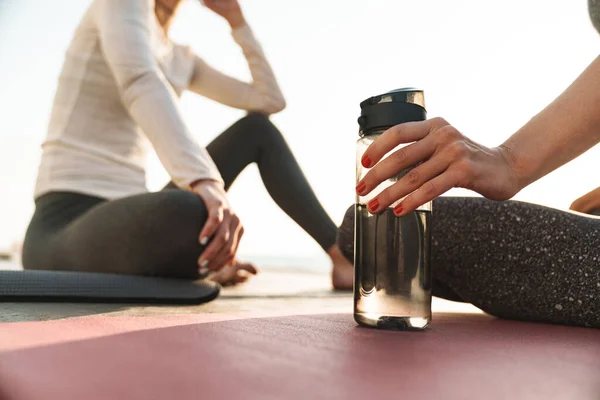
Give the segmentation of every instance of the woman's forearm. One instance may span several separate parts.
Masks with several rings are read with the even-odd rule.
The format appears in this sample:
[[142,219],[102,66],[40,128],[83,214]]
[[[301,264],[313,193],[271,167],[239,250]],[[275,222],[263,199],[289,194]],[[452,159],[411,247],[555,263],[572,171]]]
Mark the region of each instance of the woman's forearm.
[[284,109],[286,105],[285,100],[270,65],[265,56],[260,45],[257,41],[248,25],[245,24],[232,31],[233,38],[240,46],[247,61],[253,79],[251,84],[226,75],[212,67],[196,55],[194,62],[194,72],[188,88],[193,92],[229,106],[250,111],[260,112],[268,115],[276,113]]
[[592,63],[559,97],[512,136],[500,147],[509,157],[515,171],[520,188],[523,188],[554,170],[567,163],[600,142],[600,57],[597,57]]
[[239,4],[238,0],[204,0],[204,4],[210,9],[224,18],[232,28],[232,36],[243,52],[248,64],[252,78],[252,83],[247,83],[228,76],[211,67],[201,59],[196,56],[193,75],[188,88],[196,93],[232,107],[259,112],[267,115],[276,113],[284,109],[286,104],[272,69],[261,47],[247,23]]

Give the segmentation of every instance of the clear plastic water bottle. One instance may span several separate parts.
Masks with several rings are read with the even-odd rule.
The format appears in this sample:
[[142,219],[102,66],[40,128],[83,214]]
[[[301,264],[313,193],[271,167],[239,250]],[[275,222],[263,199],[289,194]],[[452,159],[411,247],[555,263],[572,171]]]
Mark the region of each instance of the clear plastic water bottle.
[[[430,259],[431,237],[431,202],[402,217],[394,216],[393,209],[400,201],[376,215],[371,215],[367,209],[367,203],[383,190],[396,182],[411,170],[414,166],[385,181],[377,188],[366,196],[356,196],[355,243],[354,319],[361,325],[383,329],[404,330],[422,330],[431,322],[431,278]],[[371,143],[389,128],[400,123],[426,120],[424,91],[412,88],[404,88],[369,98],[361,103],[361,116],[358,121],[360,127],[356,158],[357,184],[369,171],[361,165],[361,161],[364,153]]]

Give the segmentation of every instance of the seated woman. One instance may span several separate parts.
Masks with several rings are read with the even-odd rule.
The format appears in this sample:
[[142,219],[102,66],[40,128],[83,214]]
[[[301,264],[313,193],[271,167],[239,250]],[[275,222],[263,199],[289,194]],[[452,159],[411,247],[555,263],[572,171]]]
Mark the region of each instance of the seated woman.
[[[365,196],[382,182],[410,166],[422,163],[393,185],[374,198],[368,205],[370,213],[377,213],[399,200],[404,199],[393,209],[396,215],[403,216],[454,187],[468,188],[490,199],[441,197],[434,202],[433,244],[432,249],[433,294],[451,300],[468,302],[495,316],[513,319],[585,326],[600,328],[600,218],[514,201],[507,201],[528,185],[573,159],[600,142],[600,57],[598,57],[565,92],[500,146],[491,149],[472,141],[442,118],[397,125],[380,136],[365,152],[362,164],[371,169],[357,188],[358,193]],[[574,211],[594,213],[600,210],[600,188],[573,202]],[[350,234],[354,213],[350,211],[344,220],[340,243],[346,255],[351,258],[352,249]],[[596,27],[600,29],[600,2],[590,1],[590,14]],[[402,143],[413,143],[383,160],[383,156]]]
[[[309,234],[331,258],[333,265],[332,281],[335,288],[347,289],[352,287],[352,266],[341,254],[335,242],[337,229],[316,198],[281,134],[266,116],[283,110],[285,103],[271,68],[245,20],[237,0],[205,0],[205,6],[226,19],[231,26],[233,39],[241,46],[254,81],[248,84],[222,74],[184,47],[170,42],[166,33],[181,0],[94,0],[85,14],[67,51],[55,98],[35,191],[36,209],[24,240],[23,268],[134,274],[195,279],[213,272],[212,279],[222,283],[240,282],[246,278],[244,271],[256,273],[254,266],[235,261],[238,245],[244,231],[239,219],[228,203],[226,192],[241,171],[252,162],[257,164],[264,184],[275,202]],[[178,96],[186,89],[230,106],[251,112],[225,131],[204,149],[192,138],[178,107]],[[147,193],[144,166],[148,138],[173,181],[162,192]]]

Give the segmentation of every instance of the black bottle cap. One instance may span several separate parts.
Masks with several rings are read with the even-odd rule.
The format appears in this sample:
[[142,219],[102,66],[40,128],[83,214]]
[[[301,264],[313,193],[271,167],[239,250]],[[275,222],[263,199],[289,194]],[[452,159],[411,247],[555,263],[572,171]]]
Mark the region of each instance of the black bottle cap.
[[373,132],[391,127],[398,124],[415,121],[422,121],[426,119],[426,113],[423,90],[412,88],[401,88],[376,96],[367,99],[360,103],[361,111],[361,115],[358,120],[360,136],[367,135]]

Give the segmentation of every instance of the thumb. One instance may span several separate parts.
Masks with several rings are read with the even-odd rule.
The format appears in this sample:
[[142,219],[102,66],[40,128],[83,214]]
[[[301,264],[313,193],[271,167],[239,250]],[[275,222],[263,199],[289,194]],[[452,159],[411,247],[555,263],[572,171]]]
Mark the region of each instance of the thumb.
[[210,181],[198,184],[194,186],[193,190],[204,202],[208,212],[208,218],[200,234],[199,239],[200,244],[204,246],[217,231],[224,218],[224,214],[223,205],[225,200],[219,196],[219,189],[215,183]]
[[223,220],[223,210],[219,207],[210,207],[207,202],[208,213],[208,217],[206,222],[200,234],[199,239],[200,244],[204,246],[207,244],[210,239],[216,232]]

